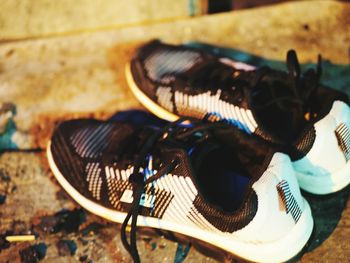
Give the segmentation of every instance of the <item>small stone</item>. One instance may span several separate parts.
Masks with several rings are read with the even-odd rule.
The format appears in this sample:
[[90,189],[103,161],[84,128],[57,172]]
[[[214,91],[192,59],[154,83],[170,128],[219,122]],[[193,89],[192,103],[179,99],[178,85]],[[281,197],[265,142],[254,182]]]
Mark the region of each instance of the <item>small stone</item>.
[[45,216],[43,217],[42,217],[39,224],[38,225],[38,229],[40,232],[49,233],[54,233],[56,224],[58,223],[58,218],[57,218],[54,216]]
[[7,196],[5,195],[0,194],[0,205],[1,205],[5,203],[6,199]]
[[0,169],[0,181],[5,183],[6,181],[7,183],[11,181],[11,177],[8,175],[7,174],[4,170]]
[[78,238],[79,242],[80,241],[83,246],[86,246],[88,244],[88,240],[82,238]]
[[158,245],[160,249],[162,249],[166,248],[166,244],[164,243],[162,243]]
[[5,235],[0,235],[0,251],[6,249],[10,247],[10,241],[9,243],[6,239],[7,233],[3,234]]
[[39,243],[39,244],[31,246],[19,251],[20,256],[21,260],[22,263],[34,263],[38,262],[43,259],[46,255],[47,247],[47,245],[43,243]]
[[39,259],[40,260],[44,258],[46,256],[47,246],[45,243],[40,243],[36,245],[34,245],[34,249],[35,249],[38,255]]
[[153,239],[150,237],[144,237],[142,238],[144,242],[148,243]]
[[78,231],[80,226],[86,219],[85,212],[81,209],[75,209],[73,210],[63,210],[53,215],[47,216],[42,217],[39,224],[37,226],[39,231],[46,233],[56,233],[61,232],[70,233]]
[[55,215],[59,218],[59,222],[58,223],[55,227],[55,232],[57,232],[62,231],[66,233],[70,233],[78,231],[79,228],[82,223],[86,221],[86,216],[84,210],[80,209],[75,209],[72,211],[67,210],[69,211],[64,210],[59,212]]
[[154,242],[152,243],[151,244],[152,251],[156,249],[157,245],[158,244]]
[[76,243],[72,240],[61,240],[56,244],[58,251],[59,255],[62,256],[73,256],[75,253],[77,249],[77,247]]
[[94,222],[90,224],[83,229],[81,231],[84,236],[89,235],[87,234],[92,233],[97,234],[98,233],[100,229],[104,227],[103,225],[99,223]]
[[82,255],[84,256],[80,256],[79,259],[80,262],[87,262],[88,256],[86,255]]
[[21,260],[22,263],[34,263],[39,262],[39,258],[37,253],[33,247],[31,246],[27,248],[19,251],[20,256]]

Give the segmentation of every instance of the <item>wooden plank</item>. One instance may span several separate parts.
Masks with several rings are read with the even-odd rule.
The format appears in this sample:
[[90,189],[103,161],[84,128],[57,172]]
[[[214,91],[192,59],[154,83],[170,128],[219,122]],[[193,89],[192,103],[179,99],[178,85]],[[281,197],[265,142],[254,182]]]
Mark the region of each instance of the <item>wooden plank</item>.
[[197,15],[203,13],[201,0],[179,0],[175,1],[169,0],[130,0],[126,1],[122,0],[62,0],[58,1],[46,0],[2,0],[0,4],[0,40],[23,39],[50,35],[65,34],[74,32],[89,31],[105,28],[114,28],[132,24],[149,23],[157,21],[179,19]]

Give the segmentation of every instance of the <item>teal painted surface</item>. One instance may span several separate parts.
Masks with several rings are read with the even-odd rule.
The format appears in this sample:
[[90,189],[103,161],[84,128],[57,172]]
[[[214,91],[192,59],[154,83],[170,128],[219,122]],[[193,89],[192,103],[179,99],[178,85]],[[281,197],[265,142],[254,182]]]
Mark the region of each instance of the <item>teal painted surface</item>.
[[[284,61],[273,60],[253,55],[243,51],[236,49],[227,48],[219,47],[214,46],[203,43],[195,42],[191,42],[186,45],[202,49],[209,52],[213,53],[217,55],[223,56],[258,67],[263,66],[268,66],[272,68],[282,70],[287,70],[286,65]],[[341,90],[346,93],[350,97],[350,50],[349,52],[349,64],[342,65],[340,64],[335,64],[328,60],[323,60],[322,67],[322,77],[321,82],[325,85],[338,90]],[[302,72],[309,68],[314,68],[317,66],[312,63],[307,63],[301,65]],[[315,62],[318,54],[315,51]]]
[[174,263],[180,263],[184,262],[190,250],[191,246],[192,245],[184,245],[179,243],[177,247],[177,249],[175,254]]
[[0,109],[0,117],[1,115],[6,116],[4,115],[10,112],[12,113],[10,118],[5,122],[4,127],[1,127],[2,132],[0,134],[0,151],[18,149],[18,147],[12,140],[13,135],[16,133],[17,129],[16,130],[16,125],[13,119],[13,118],[16,113],[16,109],[15,105],[9,104],[4,104]]
[[188,0],[188,11],[190,16],[195,16],[196,12],[196,1],[198,0]]

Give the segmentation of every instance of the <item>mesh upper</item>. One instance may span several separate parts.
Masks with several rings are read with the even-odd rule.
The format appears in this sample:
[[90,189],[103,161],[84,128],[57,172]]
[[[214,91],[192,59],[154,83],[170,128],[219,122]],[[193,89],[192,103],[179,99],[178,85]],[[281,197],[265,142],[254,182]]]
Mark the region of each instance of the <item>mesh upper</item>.
[[[227,58],[221,58],[189,47],[164,44],[158,41],[153,41],[139,48],[132,63],[138,64],[138,70],[133,70],[132,74],[139,88],[150,98],[167,111],[179,116],[188,116],[200,119],[206,118],[217,121],[223,120],[248,133],[253,133],[274,144],[285,145],[290,144],[289,154],[293,160],[299,159],[306,155],[312,147],[316,135],[312,125],[308,125],[302,133],[306,133],[293,145],[289,143],[298,137],[289,138],[288,133],[293,134],[292,128],[284,131],[282,126],[274,125],[290,118],[272,117],[274,112],[278,112],[277,108],[265,118],[273,118],[272,126],[261,117],[258,110],[252,103],[252,98],[243,97],[239,103],[232,97],[237,92],[213,87],[200,87],[194,86],[188,81],[191,77],[204,69],[206,75],[211,75],[216,68],[223,71],[229,70],[224,67],[231,67],[236,74],[236,62]],[[321,86],[317,89],[317,97],[324,102],[318,111],[318,116],[324,116],[335,98],[345,99],[345,95],[334,90]],[[272,82],[278,80],[288,86],[288,74],[282,71],[261,69]],[[238,72],[239,77],[241,73],[243,77],[252,80],[260,72],[247,67],[248,72]],[[205,65],[215,65],[212,70]],[[250,90],[245,90],[243,94],[248,94]],[[220,79],[217,86],[221,85]],[[264,98],[264,104],[268,98]]]
[[185,72],[190,69],[195,65],[203,60],[202,55],[198,52],[191,50],[178,48],[174,48],[170,46],[159,45],[157,46],[146,54],[143,55],[142,60],[144,64],[144,67],[149,78],[155,82],[159,82],[166,85],[174,81],[176,75]]
[[350,160],[350,131],[348,127],[345,123],[340,123],[337,127],[335,131],[335,134],[339,145],[343,153],[346,160],[346,161]]
[[[112,158],[113,154],[123,142],[128,141],[128,137],[136,131],[133,127],[116,122],[101,122],[90,120],[78,120],[61,124],[56,130],[52,139],[51,150],[54,162],[60,172],[74,189],[86,198],[105,207],[126,213],[131,205],[128,194],[133,189],[128,180],[129,176],[134,172],[133,162],[116,161]],[[160,169],[161,164],[155,159],[160,159],[164,165],[176,157],[180,162],[175,169],[146,187],[145,192],[145,199],[152,203],[153,207],[142,207],[142,215],[170,220],[181,223],[185,222],[196,227],[202,227],[203,221],[211,229],[220,232],[232,232],[243,227],[251,221],[257,210],[257,198],[254,194],[245,199],[242,209],[236,211],[231,215],[219,210],[207,202],[199,192],[192,178],[193,174],[184,151],[170,150],[159,151],[159,158],[150,156],[148,160],[140,170],[146,178]],[[222,223],[218,223],[216,219],[226,217]]]
[[314,127],[312,126],[302,138],[296,145],[297,153],[294,157],[292,154],[291,158],[293,159],[296,159],[306,155],[311,149],[315,141],[316,136],[316,132]]
[[98,200],[110,208],[103,173],[103,158],[102,153],[113,149],[108,149],[111,145],[120,143],[131,129],[123,124],[120,128],[118,123],[103,123],[93,120],[74,120],[62,123],[56,130],[51,141],[51,150],[53,158],[57,167],[61,173],[78,192],[90,199]]
[[227,87],[220,87],[225,84],[218,81],[215,93],[209,87],[187,83],[190,77],[197,76],[202,80],[201,74],[208,76],[215,72],[223,70],[229,75],[237,70],[231,65],[226,64],[228,59],[223,62],[218,58],[213,56],[208,53],[203,53],[194,49],[182,46],[174,46],[165,44],[158,42],[152,42],[140,47],[131,64],[133,77],[139,88],[146,95],[166,110],[181,116],[188,116],[201,119],[209,115],[215,115],[218,119],[227,121],[248,133],[252,133],[257,128],[257,124],[245,100],[239,101],[235,99],[238,91],[227,90]]

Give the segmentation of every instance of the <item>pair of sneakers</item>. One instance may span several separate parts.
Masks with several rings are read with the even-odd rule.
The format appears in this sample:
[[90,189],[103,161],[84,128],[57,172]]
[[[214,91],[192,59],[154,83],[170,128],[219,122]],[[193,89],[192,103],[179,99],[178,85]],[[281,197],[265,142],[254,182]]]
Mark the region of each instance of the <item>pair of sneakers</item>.
[[[189,240],[201,240],[244,259],[260,262],[276,262],[285,261],[295,256],[303,247],[311,235],[313,223],[310,207],[300,193],[299,186],[309,192],[323,194],[334,192],[346,186],[350,180],[348,169],[348,133],[349,111],[344,94],[320,86],[319,81],[321,68],[301,74],[295,53],[290,51],[287,58],[288,74],[267,68],[256,69],[250,66],[187,47],[167,45],[153,40],[139,49],[126,69],[126,75],[130,87],[140,101],[151,111],[160,117],[172,122],[161,122],[149,117],[141,122],[133,119],[102,122],[90,119],[66,121],[57,127],[47,148],[47,153],[50,166],[59,183],[80,205],[95,214],[122,224],[121,232],[123,243],[135,262],[140,262],[136,242],[136,227],[154,228],[164,232],[172,232],[187,236]],[[125,234],[130,220],[130,242]]]

